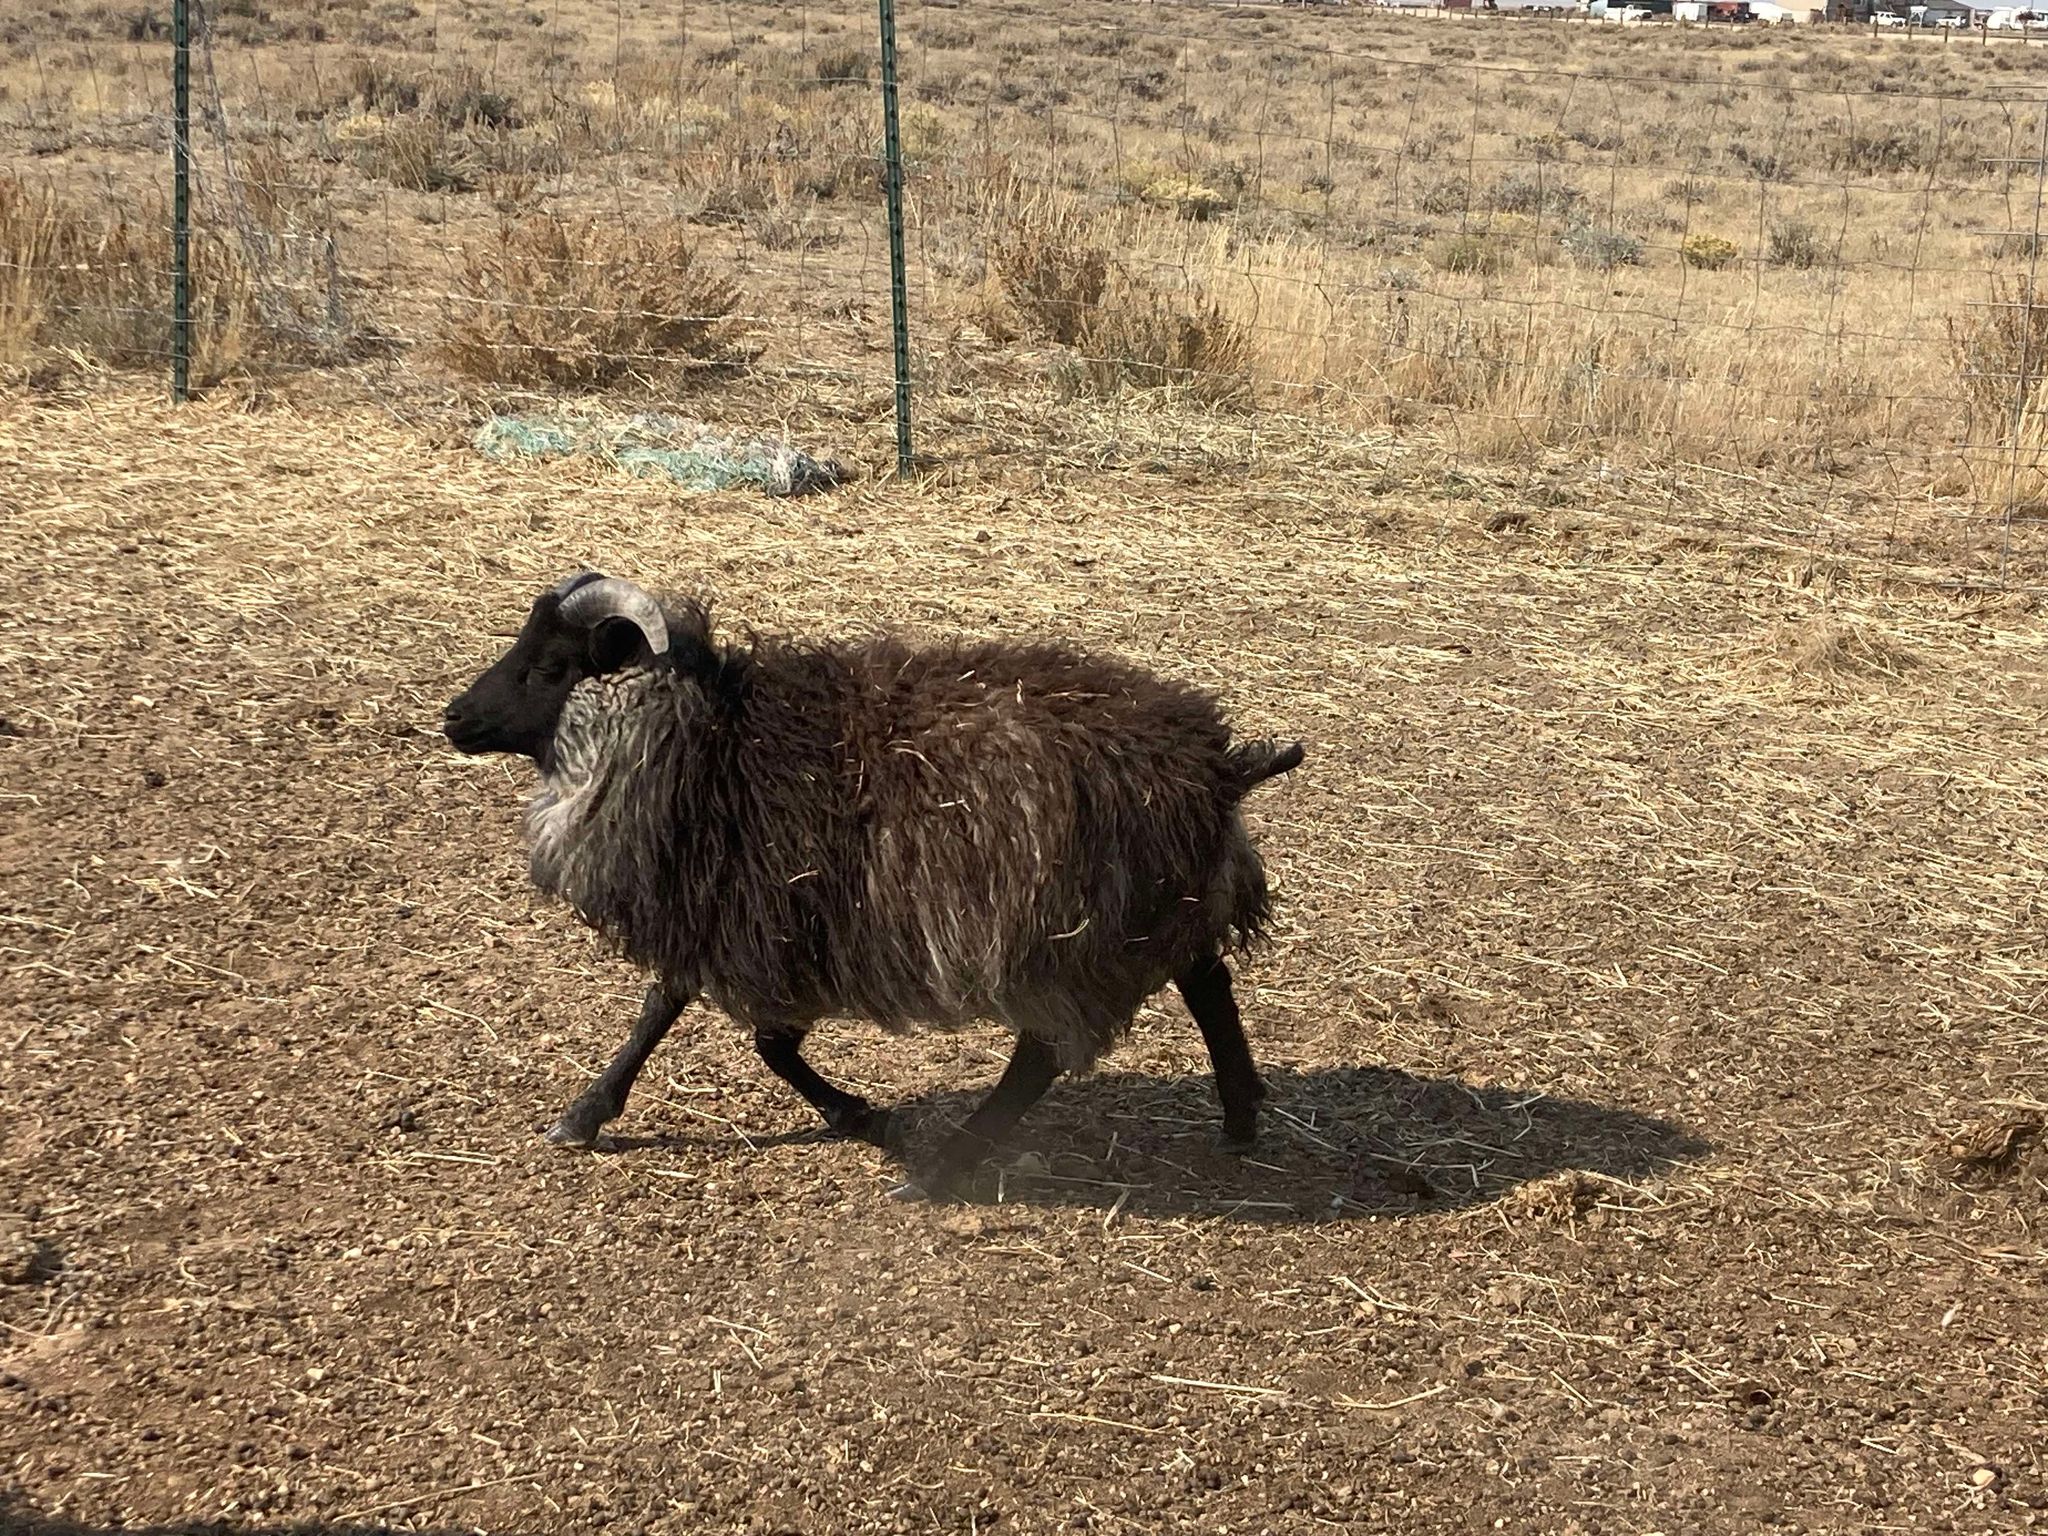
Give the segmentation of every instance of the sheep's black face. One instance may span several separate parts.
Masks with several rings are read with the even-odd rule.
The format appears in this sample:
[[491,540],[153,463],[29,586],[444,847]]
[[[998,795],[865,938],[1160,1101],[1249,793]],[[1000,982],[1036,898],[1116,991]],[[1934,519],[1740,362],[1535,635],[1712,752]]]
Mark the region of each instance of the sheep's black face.
[[632,623],[612,619],[588,630],[564,625],[559,618],[560,598],[551,593],[537,600],[524,627],[509,651],[446,707],[443,730],[451,744],[464,754],[514,753],[528,757],[545,769],[550,759],[556,727],[571,690],[581,681],[613,672],[649,655],[646,641]]

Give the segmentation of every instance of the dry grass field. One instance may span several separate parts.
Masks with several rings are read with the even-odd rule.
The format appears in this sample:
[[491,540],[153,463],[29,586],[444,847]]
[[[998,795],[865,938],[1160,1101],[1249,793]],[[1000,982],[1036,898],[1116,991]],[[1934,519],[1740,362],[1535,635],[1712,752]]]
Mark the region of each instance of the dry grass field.
[[[1305,1532],[2003,1532],[2048,1527],[2048,615],[2032,465],[2033,230],[2048,51],[1851,34],[1702,33],[1167,6],[908,6],[902,15],[922,477],[889,480],[888,302],[864,7],[219,3],[212,62],[230,133],[200,132],[199,400],[162,403],[162,14],[15,0],[0,6],[0,554],[13,588],[0,633],[0,1530],[84,1533]],[[535,1135],[622,1037],[637,980],[525,884],[517,768],[453,755],[437,717],[544,585],[585,562],[711,595],[734,627],[1064,635],[1219,689],[1246,730],[1301,736],[1308,763],[1250,803],[1278,888],[1276,940],[1240,968],[1247,1024],[1274,1091],[1259,1150],[1224,1156],[1198,1036],[1164,997],[1095,1075],[1062,1083],[960,1204],[891,1203],[901,1170],[874,1148],[829,1141],[717,1013],[689,1012],[602,1153],[558,1152]],[[870,472],[821,497],[689,494],[590,464],[493,462],[470,439],[489,409],[565,398],[789,432]],[[892,1039],[850,1023],[820,1032],[824,1070],[909,1115],[915,1156],[999,1069],[997,1032]]]
[[[1938,510],[2032,520],[2044,505],[2035,385],[2048,345],[2048,304],[2036,305],[2048,54],[2031,46],[1819,29],[1676,29],[1080,1],[1059,6],[907,6],[902,27],[913,316],[926,451],[947,462],[1009,451],[1017,414],[1050,404],[1071,450],[1116,460],[1156,436],[1245,460],[1292,439],[1276,418],[1340,438],[1390,429],[1444,461],[1526,477],[1570,464],[1724,489],[1795,476],[1865,526]],[[343,4],[336,0],[231,0],[198,67],[202,378],[313,370],[384,397],[546,385],[708,387],[778,413],[823,408],[845,428],[885,410],[887,298],[872,17],[850,2],[665,7],[648,0]],[[162,353],[168,90],[162,17],[145,7],[13,3],[0,105],[12,174],[0,180],[0,366],[42,381]]]

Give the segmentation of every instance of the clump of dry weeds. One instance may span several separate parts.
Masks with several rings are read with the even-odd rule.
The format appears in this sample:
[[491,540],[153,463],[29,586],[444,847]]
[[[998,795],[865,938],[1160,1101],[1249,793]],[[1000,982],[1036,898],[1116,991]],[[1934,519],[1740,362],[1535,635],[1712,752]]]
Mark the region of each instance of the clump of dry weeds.
[[840,47],[820,53],[811,63],[811,80],[815,85],[826,87],[866,85],[870,79],[871,61],[869,51],[859,47]]
[[1950,1182],[1970,1189],[1991,1187],[2032,1165],[2035,1180],[2048,1190],[2048,1149],[2043,1144],[2044,1122],[2039,1114],[2007,1110],[1984,1116],[1937,1140],[1931,1151],[1930,1162],[1937,1173]]
[[1962,316],[1951,315],[1946,321],[1951,353],[1977,435],[1995,442],[2009,440],[2017,428],[2022,428],[2048,366],[2048,300],[2027,277],[2009,280],[1992,277],[1989,302]]
[[1578,1170],[1565,1170],[1517,1185],[1504,1196],[1500,1203],[1502,1212],[1510,1221],[1525,1220],[1541,1226],[1567,1226],[1584,1218],[1598,1203],[1600,1190],[1593,1180]]
[[1779,624],[1766,635],[1765,664],[1770,670],[1802,680],[1838,687],[1898,679],[1916,664],[1913,655],[1894,640],[1865,626],[1823,615]]
[[422,77],[373,53],[352,57],[341,69],[341,114],[324,123],[326,157],[353,165],[361,174],[413,192],[460,193],[476,190],[493,172],[558,172],[563,164],[557,122],[529,125],[522,103],[467,64]]
[[988,261],[1010,303],[1028,329],[1059,345],[1078,345],[1108,287],[1109,253],[1096,239],[1094,222],[1072,204],[1062,203],[999,224],[989,238]]
[[332,129],[336,145],[361,173],[409,191],[436,193],[473,191],[484,170],[483,158],[467,132],[421,113],[386,114],[368,109],[343,119]]
[[1250,333],[1215,301],[1199,294],[1170,293],[1139,280],[1113,283],[1080,337],[1078,367],[1065,376],[1076,391],[1110,397],[1125,388],[1182,390],[1209,404],[1242,404],[1252,395],[1253,344]]
[[731,281],[703,266],[688,226],[678,219],[621,229],[543,214],[510,224],[464,250],[445,317],[441,351],[457,369],[480,382],[602,387],[628,379],[667,378],[737,362],[739,291]]
[[[36,378],[59,375],[92,365],[120,369],[167,365],[171,350],[172,237],[169,211],[160,199],[146,199],[130,211],[105,218],[49,189],[34,189],[17,177],[0,175],[0,365]],[[241,241],[204,226],[193,229],[190,252],[193,368],[196,382],[214,380],[260,361],[300,360],[322,350],[325,322],[276,284],[283,258],[270,249],[270,265]]]
[[860,200],[880,195],[881,171],[864,99],[840,91],[820,91],[803,94],[794,104],[766,94],[750,95],[734,103],[730,111],[693,118],[686,147],[670,161],[676,183],[714,215],[782,205],[799,198],[819,202]]
[[[1252,333],[1218,301],[1199,292],[1168,289],[1113,260],[1113,232],[1069,202],[1026,204],[996,221],[988,242],[988,266],[1022,330],[1075,352],[1059,368],[1060,383],[1072,393],[1110,397],[1126,389],[1177,389],[1210,404],[1240,404],[1251,396],[1255,354]],[[990,329],[998,334],[1010,328],[996,316]]]

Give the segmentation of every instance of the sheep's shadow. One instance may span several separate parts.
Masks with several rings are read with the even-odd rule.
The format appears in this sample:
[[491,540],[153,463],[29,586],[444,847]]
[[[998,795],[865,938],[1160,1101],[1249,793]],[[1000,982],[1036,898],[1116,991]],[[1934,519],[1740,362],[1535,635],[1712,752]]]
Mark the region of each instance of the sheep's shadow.
[[[1560,1201],[1589,1199],[1603,1181],[1637,1182],[1712,1152],[1712,1144],[1672,1123],[1622,1108],[1550,1096],[1534,1089],[1469,1086],[1455,1078],[1424,1078],[1386,1067],[1270,1071],[1259,1142],[1248,1154],[1228,1153],[1218,1142],[1220,1121],[1210,1077],[1101,1073],[1059,1083],[1027,1119],[1003,1154],[987,1163],[957,1197],[972,1203],[1112,1207],[1152,1216],[1207,1214],[1283,1223],[1453,1210],[1497,1200],[1519,1187],[1563,1172],[1584,1175],[1591,1188],[1558,1190]],[[910,1165],[972,1108],[976,1095],[949,1091],[909,1099],[899,1107],[911,1125]]]

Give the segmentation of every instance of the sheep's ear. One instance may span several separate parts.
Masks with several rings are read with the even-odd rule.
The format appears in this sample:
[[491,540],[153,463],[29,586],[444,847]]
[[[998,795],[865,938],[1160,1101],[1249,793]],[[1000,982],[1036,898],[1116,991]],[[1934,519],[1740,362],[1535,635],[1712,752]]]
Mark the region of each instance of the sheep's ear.
[[589,634],[587,648],[593,669],[597,675],[609,675],[635,662],[647,659],[650,653],[646,637],[631,619],[614,617],[599,623]]

